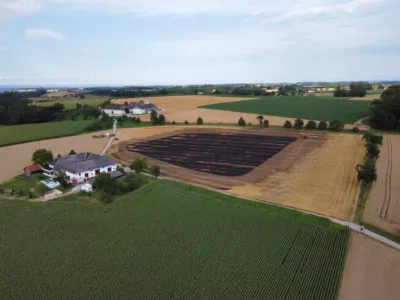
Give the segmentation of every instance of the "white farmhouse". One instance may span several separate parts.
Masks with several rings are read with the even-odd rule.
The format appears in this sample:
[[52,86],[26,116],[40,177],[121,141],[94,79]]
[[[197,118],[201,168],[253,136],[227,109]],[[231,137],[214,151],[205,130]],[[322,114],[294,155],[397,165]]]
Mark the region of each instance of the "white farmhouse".
[[136,115],[143,115],[149,113],[154,110],[154,111],[161,112],[161,108],[160,110],[156,105],[152,104],[148,104],[140,102],[131,102],[128,104],[111,104],[102,108],[101,111],[110,116]]
[[82,153],[61,157],[56,159],[48,165],[42,167],[45,175],[52,177],[58,173],[64,172],[68,178],[71,183],[80,183],[85,182],[90,179],[102,173],[109,173],[113,172],[117,170],[117,165],[115,162],[104,156],[87,152]]

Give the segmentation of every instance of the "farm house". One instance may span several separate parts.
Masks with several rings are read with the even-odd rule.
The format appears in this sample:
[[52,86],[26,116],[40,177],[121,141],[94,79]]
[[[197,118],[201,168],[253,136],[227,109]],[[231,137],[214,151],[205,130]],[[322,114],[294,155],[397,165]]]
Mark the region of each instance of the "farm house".
[[153,112],[151,111],[161,112],[161,108],[160,110],[156,105],[150,103],[136,102],[131,102],[128,104],[112,104],[104,107],[100,110],[110,116],[114,116],[133,115],[142,115],[147,114]]
[[67,176],[69,181],[73,183],[80,183],[85,182],[94,177],[102,173],[111,173],[117,170],[117,164],[113,161],[106,157],[91,153],[87,152],[82,153],[61,157],[56,159],[48,165],[42,167],[45,175],[51,177],[55,176],[57,173],[64,172]]

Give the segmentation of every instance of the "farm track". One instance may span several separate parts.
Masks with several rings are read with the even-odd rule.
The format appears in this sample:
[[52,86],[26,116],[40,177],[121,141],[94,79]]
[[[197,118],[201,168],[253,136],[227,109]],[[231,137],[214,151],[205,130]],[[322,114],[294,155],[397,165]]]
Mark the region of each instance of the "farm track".
[[391,187],[392,167],[392,144],[390,138],[388,138],[387,141],[387,167],[385,177],[385,193],[380,214],[380,218],[384,220],[387,220],[388,208],[389,210],[391,199]]

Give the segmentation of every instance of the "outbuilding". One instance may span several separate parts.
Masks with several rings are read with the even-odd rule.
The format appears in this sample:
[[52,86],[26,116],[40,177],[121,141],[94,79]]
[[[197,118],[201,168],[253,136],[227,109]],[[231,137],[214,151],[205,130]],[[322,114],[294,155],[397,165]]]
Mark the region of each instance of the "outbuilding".
[[40,165],[38,164],[33,164],[28,166],[27,166],[22,170],[24,170],[24,174],[28,177],[32,177],[30,176],[37,174],[42,173],[42,169]]

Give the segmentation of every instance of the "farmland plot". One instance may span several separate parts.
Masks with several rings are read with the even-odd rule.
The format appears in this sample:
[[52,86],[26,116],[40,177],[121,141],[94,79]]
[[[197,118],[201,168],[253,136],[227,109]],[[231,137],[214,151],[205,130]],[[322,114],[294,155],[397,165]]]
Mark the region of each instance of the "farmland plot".
[[153,182],[106,207],[75,202],[57,201],[50,203],[33,203],[0,201],[0,238],[3,242],[0,251],[0,266],[2,273],[0,284],[0,298],[41,299],[201,299],[336,299],[347,247],[348,230],[322,219],[282,208],[243,200],[184,184],[164,180]]

